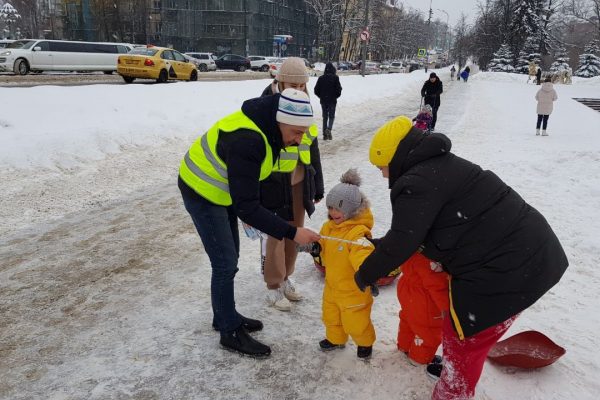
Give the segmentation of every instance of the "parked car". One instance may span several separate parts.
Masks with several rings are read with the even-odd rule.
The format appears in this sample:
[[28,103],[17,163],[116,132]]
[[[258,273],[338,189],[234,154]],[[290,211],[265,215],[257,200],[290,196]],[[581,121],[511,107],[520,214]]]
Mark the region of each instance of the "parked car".
[[251,69],[254,70],[265,72],[269,72],[269,63],[276,58],[272,57],[260,56],[249,56],[248,58],[250,61],[251,65]]
[[215,71],[217,68],[214,58],[213,54],[208,52],[186,52],[185,54],[194,58],[198,60],[198,70],[202,72],[211,71]]
[[390,65],[390,63],[386,62],[381,62],[383,63],[379,64],[379,68],[382,72],[386,72],[389,71]]
[[251,68],[251,64],[249,59],[245,57],[237,55],[231,54],[225,54],[217,59],[215,62],[218,69],[230,69],[242,72],[246,70]]
[[365,73],[368,74],[376,74],[381,73],[381,69],[379,68],[379,64],[376,62],[370,61],[366,61],[365,68]]
[[0,39],[0,48],[4,48],[8,46],[10,43],[14,42],[14,40],[8,39]]
[[136,48],[132,50],[127,54],[118,57],[117,71],[123,78],[126,83],[132,83],[136,78],[147,79],[156,79],[157,82],[162,83],[170,79],[181,80],[196,81],[198,77],[198,71],[195,65],[186,59],[183,54],[173,49],[153,46]]
[[19,75],[26,75],[31,71],[35,72],[50,71],[102,71],[108,74],[115,72],[119,54],[127,54],[131,49],[131,45],[124,43],[113,43],[91,42],[56,40],[23,39],[14,41],[0,51],[0,72],[13,72]]
[[341,71],[347,71],[352,69],[352,66],[350,62],[342,61],[338,63],[337,69]]
[[275,78],[278,72],[278,70],[281,66],[284,60],[283,58],[274,58],[269,64],[269,73],[272,78]]
[[[275,78],[281,65],[285,60],[287,58],[276,58],[270,63],[269,64],[269,71],[271,78]],[[315,76],[317,75],[316,70],[312,68],[315,66],[311,64],[307,59],[303,58],[302,59],[304,62],[307,69],[307,72],[309,76]]]
[[402,63],[403,62],[397,61],[393,61],[395,62],[391,62],[388,72],[391,73],[402,73],[406,72],[406,69]]

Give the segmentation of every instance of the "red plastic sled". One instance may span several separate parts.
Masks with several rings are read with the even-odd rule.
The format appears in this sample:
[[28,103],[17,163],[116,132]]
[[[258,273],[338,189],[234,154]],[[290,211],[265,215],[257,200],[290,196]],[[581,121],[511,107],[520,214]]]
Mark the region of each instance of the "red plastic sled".
[[565,349],[555,343],[542,333],[535,331],[524,331],[496,343],[492,348],[488,354],[488,358],[499,365],[528,369],[532,369],[544,367],[553,363],[566,353]]

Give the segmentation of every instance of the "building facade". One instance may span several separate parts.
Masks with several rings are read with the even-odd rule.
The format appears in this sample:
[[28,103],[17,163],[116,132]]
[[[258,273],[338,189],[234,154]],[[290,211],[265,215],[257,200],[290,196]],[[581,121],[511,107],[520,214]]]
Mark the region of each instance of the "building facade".
[[[122,0],[116,3],[90,0],[64,0],[65,38],[84,40],[119,41],[172,47],[182,51],[204,51],[220,54],[231,53],[243,55],[272,55],[276,52],[283,56],[307,56],[313,49],[317,29],[316,17],[310,13],[304,0]],[[288,38],[284,42],[274,40],[277,35]]]

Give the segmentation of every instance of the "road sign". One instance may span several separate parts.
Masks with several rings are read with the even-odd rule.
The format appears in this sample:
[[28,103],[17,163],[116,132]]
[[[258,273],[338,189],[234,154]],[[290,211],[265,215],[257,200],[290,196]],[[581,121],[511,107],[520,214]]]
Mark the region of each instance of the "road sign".
[[284,42],[284,44],[281,44],[281,49],[282,51],[286,51],[287,50],[287,46]]
[[370,37],[370,34],[368,30],[366,29],[364,29],[364,30],[360,32],[360,40],[363,41],[368,41]]
[[426,54],[426,49],[422,48],[418,49],[418,56],[421,57],[425,56]]

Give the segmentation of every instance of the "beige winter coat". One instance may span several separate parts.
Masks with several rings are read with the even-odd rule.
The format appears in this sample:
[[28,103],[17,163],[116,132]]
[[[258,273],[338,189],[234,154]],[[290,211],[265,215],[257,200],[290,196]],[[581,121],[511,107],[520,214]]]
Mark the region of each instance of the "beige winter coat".
[[543,82],[541,89],[537,92],[535,97],[537,101],[537,115],[550,115],[553,110],[553,102],[557,100],[557,94],[551,82]]

